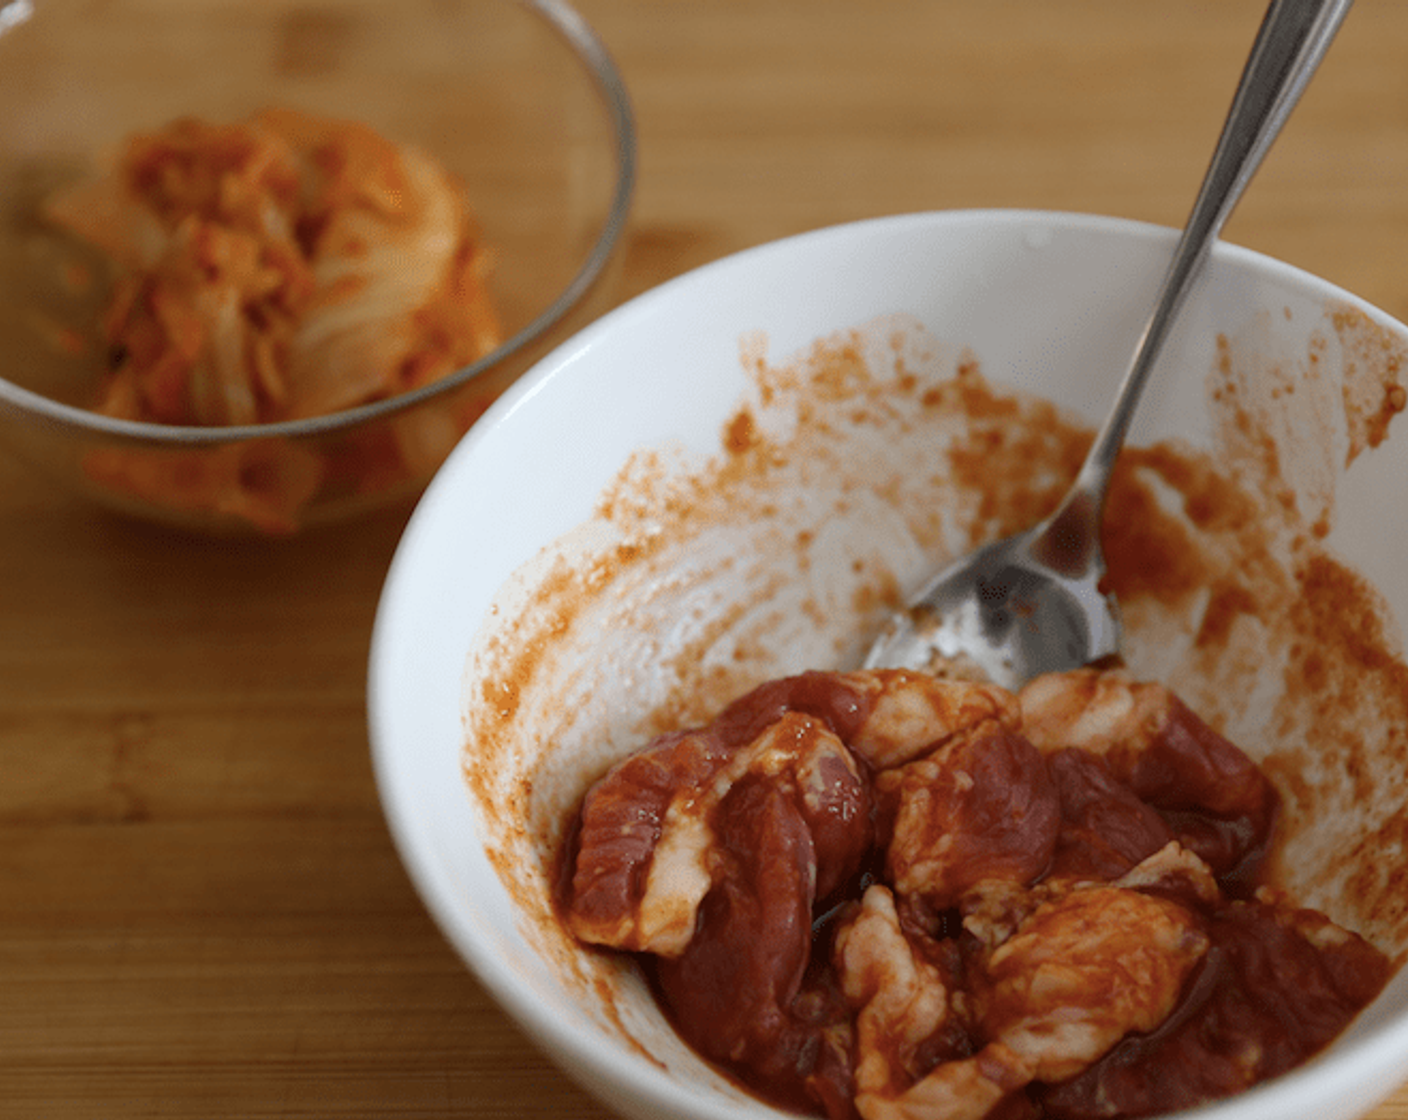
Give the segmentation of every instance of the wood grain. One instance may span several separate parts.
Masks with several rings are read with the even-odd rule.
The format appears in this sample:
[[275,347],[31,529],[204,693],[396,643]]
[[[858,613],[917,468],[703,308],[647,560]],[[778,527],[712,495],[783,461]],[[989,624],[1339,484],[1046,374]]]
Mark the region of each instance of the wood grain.
[[[523,1039],[446,946],[414,895],[381,822],[368,756],[363,703],[372,611],[406,512],[273,545],[197,541],[104,516],[7,458],[0,458],[0,1117],[526,1117],[599,1119],[607,1115]],[[1012,206],[1100,212],[1178,225],[1186,213],[1262,8],[1261,0],[991,0],[581,0],[627,76],[640,122],[641,176],[621,295],[630,295],[722,254],[821,225],[913,209]],[[1361,0],[1299,112],[1227,231],[1227,237],[1330,278],[1400,317],[1408,316],[1408,66],[1408,4]],[[1408,1091],[1373,1112],[1375,1120],[1408,1119]]]

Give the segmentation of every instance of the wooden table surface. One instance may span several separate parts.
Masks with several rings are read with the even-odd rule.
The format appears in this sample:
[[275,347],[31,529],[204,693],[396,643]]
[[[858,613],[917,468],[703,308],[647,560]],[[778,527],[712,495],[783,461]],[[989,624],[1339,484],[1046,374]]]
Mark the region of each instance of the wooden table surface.
[[[0,457],[0,1115],[20,1117],[603,1117],[607,1115],[529,1045],[460,964],[422,908],[390,844],[372,781],[364,716],[365,669],[373,610],[405,513],[274,545],[200,542],[104,516]],[[1263,0],[581,0],[632,87],[640,129],[640,181],[623,282],[628,295],[725,253],[824,224],[913,209],[1012,206],[1099,212],[1178,225],[1186,214],[1261,12]],[[1408,316],[1408,3],[1362,0],[1225,236],[1332,279],[1401,318]],[[1408,1089],[1372,1113],[1376,1120],[1408,1117]]]

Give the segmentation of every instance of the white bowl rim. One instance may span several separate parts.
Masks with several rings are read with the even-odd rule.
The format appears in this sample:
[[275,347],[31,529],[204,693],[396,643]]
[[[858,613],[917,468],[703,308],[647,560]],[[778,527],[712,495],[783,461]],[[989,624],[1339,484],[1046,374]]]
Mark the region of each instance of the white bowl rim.
[[[463,386],[526,347],[553,327],[595,287],[625,232],[637,174],[637,144],[635,120],[629,92],[608,48],[587,21],[567,0],[511,0],[516,5],[538,14],[571,48],[595,84],[595,92],[610,121],[616,160],[616,177],[605,219],[582,264],[564,289],[531,322],[484,357],[430,383],[386,399],[317,416],[258,424],[211,426],[166,424],[117,418],[49,398],[0,377],[0,409],[35,417],[53,425],[92,435],[143,443],[208,446],[254,439],[299,438],[340,432],[411,408]],[[34,13],[26,7],[13,22],[22,22]],[[9,26],[0,23],[0,35]]]
[[[422,900],[444,934],[480,982],[553,1061],[578,1074],[590,1070],[597,1093],[605,1086],[640,1103],[639,1115],[661,1110],[693,1120],[739,1120],[767,1115],[787,1116],[757,1100],[738,1105],[690,1091],[654,1062],[577,1029],[538,996],[513,969],[502,969],[449,899],[456,893],[444,879],[416,826],[416,805],[398,777],[388,701],[384,691],[388,596],[408,575],[424,525],[439,515],[448,481],[486,433],[499,425],[579,355],[685,288],[720,272],[746,268],[751,258],[785,252],[807,242],[917,225],[999,225],[1114,235],[1127,240],[1166,243],[1171,249],[1179,230],[1135,219],[1055,210],[1011,208],[977,208],[892,214],[821,227],[740,250],[679,275],[631,299],[589,325],[548,354],[502,395],[460,442],[418,502],[391,563],[374,623],[370,653],[367,703],[374,772],[392,839]],[[1205,1120],[1264,1120],[1271,1116],[1316,1116],[1332,1103],[1363,1097],[1361,1112],[1373,1106],[1388,1090],[1365,1096],[1364,1070],[1395,1071],[1399,1079],[1408,1075],[1408,1019],[1407,1015],[1332,1047],[1335,1060],[1328,1073],[1324,1056],[1231,1098],[1174,1115]],[[1332,282],[1257,251],[1218,240],[1209,257],[1311,287],[1324,298],[1362,309],[1407,339],[1408,326]]]

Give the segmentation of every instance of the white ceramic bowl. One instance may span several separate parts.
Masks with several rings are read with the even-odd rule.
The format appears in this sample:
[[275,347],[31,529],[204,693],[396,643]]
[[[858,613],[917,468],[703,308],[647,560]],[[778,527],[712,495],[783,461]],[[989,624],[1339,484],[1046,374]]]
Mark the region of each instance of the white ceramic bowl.
[[[1023,212],[952,212],[879,219],[768,244],[689,273],[609,314],[549,356],[503,397],[449,458],[415,512],[385,584],[370,660],[370,727],[384,808],[410,874],[453,945],[505,1008],[549,1054],[605,1102],[629,1116],[715,1118],[769,1114],[678,1043],[635,974],[578,949],[554,927],[549,899],[552,854],[563,822],[591,776],[665,722],[696,717],[755,679],[852,659],[886,608],[875,587],[911,587],[957,539],[926,530],[915,500],[944,491],[940,427],[925,431],[922,384],[976,363],[988,381],[1052,399],[1077,421],[1098,421],[1145,317],[1173,241],[1172,231],[1102,218]],[[1391,420],[1408,329],[1342,291],[1286,265],[1221,244],[1177,328],[1131,437],[1136,445],[1177,438],[1179,453],[1245,480],[1258,500],[1232,520],[1206,517],[1197,550],[1232,549],[1213,596],[1194,586],[1174,605],[1130,595],[1131,661],[1138,674],[1163,678],[1271,769],[1285,796],[1291,835],[1285,877],[1304,900],[1369,933],[1399,959],[1408,947],[1408,913],[1393,875],[1406,812],[1400,619],[1408,617],[1408,573],[1397,544],[1408,444]],[[1222,1120],[1331,1120],[1360,1114],[1408,1076],[1408,976],[1399,976],[1329,1052],[1296,1072],[1205,1112]],[[899,404],[836,372],[847,347],[898,374]],[[1228,612],[1227,580],[1270,578],[1260,614]],[[1346,771],[1371,775],[1373,795],[1345,784]],[[829,338],[825,376],[816,377],[815,340]],[[969,509],[968,537],[992,527]]]

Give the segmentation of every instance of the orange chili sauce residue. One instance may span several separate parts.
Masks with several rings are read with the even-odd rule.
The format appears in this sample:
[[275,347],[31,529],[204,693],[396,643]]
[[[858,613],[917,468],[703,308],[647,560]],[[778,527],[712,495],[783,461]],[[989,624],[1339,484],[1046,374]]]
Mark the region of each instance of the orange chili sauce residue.
[[1350,443],[1346,466],[1367,449],[1378,447],[1386,438],[1391,420],[1408,406],[1408,393],[1399,379],[1406,361],[1402,342],[1358,309],[1345,306],[1337,309],[1332,316],[1334,329],[1343,352],[1343,383],[1344,409],[1350,425]]
[[[949,356],[915,324],[885,322],[828,337],[783,364],[769,364],[757,339],[744,339],[741,358],[753,390],[723,422],[713,456],[687,464],[662,448],[633,454],[575,541],[544,559],[479,637],[467,707],[465,774],[487,822],[488,847],[504,882],[526,910],[544,951],[609,1005],[619,961],[583,950],[564,933],[552,902],[563,828],[582,792],[613,759],[657,732],[700,722],[759,681],[798,668],[842,665],[900,602],[900,591],[943,559],[1028,525],[1054,507],[1083,459],[1092,432],[1051,403],[988,383],[971,353]],[[1408,872],[1399,854],[1408,846],[1408,675],[1384,606],[1366,583],[1325,549],[1322,506],[1296,490],[1266,411],[1327,371],[1321,351],[1307,355],[1303,369],[1280,369],[1277,391],[1257,400],[1227,345],[1207,377],[1220,445],[1211,450],[1171,441],[1125,451],[1110,494],[1105,533],[1109,587],[1118,595],[1128,628],[1127,659],[1136,676],[1163,680],[1205,718],[1260,762],[1286,798],[1286,888],[1396,954],[1408,944]],[[1386,438],[1401,358],[1368,321],[1333,317],[1358,388],[1345,394],[1348,427],[1370,448]],[[624,663],[575,664],[570,652],[632,627],[640,632]],[[582,728],[604,695],[638,698],[637,711],[608,706],[612,729]],[[837,558],[830,521],[878,533],[873,553],[850,531]],[[677,606],[714,582],[738,589],[738,597]],[[815,663],[792,666],[779,649],[800,636]],[[613,1010],[623,1036],[635,1040],[625,1013]],[[1308,864],[1319,869],[1311,885],[1295,877]],[[798,492],[821,493],[819,504],[797,503]]]

